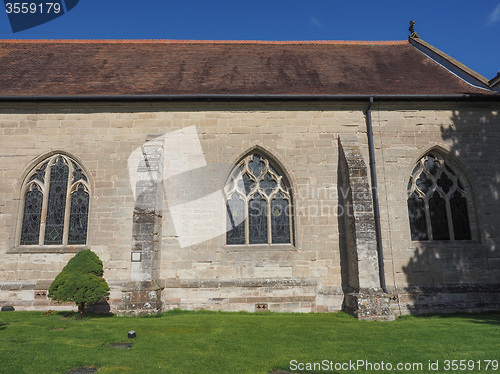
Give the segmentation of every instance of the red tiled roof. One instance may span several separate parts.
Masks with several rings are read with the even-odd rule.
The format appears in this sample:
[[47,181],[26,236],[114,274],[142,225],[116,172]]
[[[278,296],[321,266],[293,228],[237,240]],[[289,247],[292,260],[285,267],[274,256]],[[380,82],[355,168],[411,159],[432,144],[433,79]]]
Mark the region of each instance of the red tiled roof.
[[147,44],[151,43],[158,44],[244,44],[276,44],[280,45],[325,44],[335,44],[374,45],[372,44],[381,45],[408,44],[408,40],[380,41],[362,41],[324,40],[284,41],[250,40],[189,40],[167,39],[80,39],[73,39],[69,40],[65,39],[0,39],[0,43],[11,43],[16,44],[25,43],[29,44],[38,43],[47,43],[62,44],[66,43],[73,44],[79,44],[83,43],[90,44],[97,44],[101,43],[106,44],[125,44],[129,43],[134,44]]
[[317,41],[310,42],[216,41],[122,40],[0,40],[0,96],[155,95],[420,95],[496,95],[496,93],[470,85],[425,55],[406,41],[373,42]]

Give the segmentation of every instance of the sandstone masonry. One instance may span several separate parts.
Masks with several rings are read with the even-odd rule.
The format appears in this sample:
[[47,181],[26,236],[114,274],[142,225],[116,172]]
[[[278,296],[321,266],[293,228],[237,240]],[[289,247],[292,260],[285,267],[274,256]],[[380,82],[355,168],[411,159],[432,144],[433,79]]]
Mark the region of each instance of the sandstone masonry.
[[[173,308],[222,310],[320,312],[347,310],[363,318],[391,318],[400,314],[465,310],[494,310],[500,308],[500,241],[497,228],[500,223],[499,140],[500,115],[496,103],[448,102],[375,102],[372,109],[376,167],[378,178],[385,274],[388,294],[380,290],[371,189],[367,166],[369,162],[365,112],[369,102],[275,101],[271,102],[119,102],[1,103],[0,113],[0,305],[13,305],[19,310],[68,309],[71,305],[56,305],[45,297],[49,284],[80,246],[19,246],[19,233],[22,219],[21,188],[28,172],[41,160],[58,152],[70,156],[84,166],[90,185],[89,223],[87,245],[103,260],[106,279],[111,287],[110,310],[126,314],[156,312]],[[163,187],[165,161],[162,146],[155,138],[192,126],[196,128],[208,171],[203,182],[222,191],[232,169],[249,152],[260,152],[275,161],[289,181],[293,192],[293,244],[227,245],[225,234],[182,248]],[[415,165],[428,152],[439,152],[467,181],[473,200],[471,223],[472,241],[411,241],[406,188]],[[138,180],[132,186],[127,159],[139,147],[147,156],[139,166]],[[189,194],[188,183],[180,191]]]

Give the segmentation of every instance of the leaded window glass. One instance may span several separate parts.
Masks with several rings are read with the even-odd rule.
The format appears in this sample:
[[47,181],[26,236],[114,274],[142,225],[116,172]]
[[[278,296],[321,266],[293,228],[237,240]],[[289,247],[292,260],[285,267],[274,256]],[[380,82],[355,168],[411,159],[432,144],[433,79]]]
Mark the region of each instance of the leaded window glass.
[[277,193],[275,198],[271,202],[271,226],[273,234],[272,239],[272,243],[290,243],[290,223],[289,218],[287,212],[289,212],[289,201],[283,197],[283,194]]
[[88,220],[89,196],[89,188],[88,179],[80,166],[66,155],[56,154],[43,161],[33,168],[27,177],[22,189],[23,216],[19,242],[20,245],[65,245],[86,244]]
[[80,184],[75,192],[71,193],[71,204],[69,221],[68,244],[86,244],[89,200],[89,195],[84,186]]
[[292,243],[292,208],[291,191],[287,179],[269,159],[259,153],[252,153],[239,162],[231,174],[225,189],[227,205],[227,231],[226,238],[227,244],[283,244]]
[[226,229],[227,235],[227,244],[245,244],[245,224],[244,220],[245,216],[245,200],[235,192],[228,201],[227,204],[227,225]]
[[457,172],[437,153],[429,153],[419,161],[412,172],[408,186],[408,206],[411,236],[411,240],[472,240],[470,220],[472,205],[471,197],[465,186],[465,182],[459,173]]
[[26,192],[22,228],[22,244],[38,244],[39,240],[42,207],[43,195],[38,185],[33,183]]
[[56,164],[52,166],[50,178],[48,201],[45,234],[45,244],[62,244],[63,231],[64,225],[64,219],[66,203],[66,192],[68,181],[69,166],[65,165],[62,157],[58,157]]

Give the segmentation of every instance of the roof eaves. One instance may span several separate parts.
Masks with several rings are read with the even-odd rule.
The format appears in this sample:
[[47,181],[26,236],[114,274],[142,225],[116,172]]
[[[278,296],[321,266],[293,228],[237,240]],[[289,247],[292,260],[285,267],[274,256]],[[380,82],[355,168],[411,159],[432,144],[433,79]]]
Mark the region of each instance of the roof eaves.
[[429,57],[443,66],[470,84],[476,86],[487,89],[490,88],[489,82],[487,78],[469,68],[455,59],[428,43],[419,38],[413,38],[409,37],[409,43]]
[[331,95],[267,94],[229,94],[165,95],[64,95],[0,96],[0,102],[56,102],[60,101],[83,102],[114,101],[136,102],[153,101],[263,101],[261,100],[270,101],[367,101],[371,98],[377,101],[413,101],[417,102],[421,101],[425,102],[440,101],[500,101],[500,94],[493,93],[489,95],[467,94],[403,95],[396,94],[392,95],[362,94],[364,95]]

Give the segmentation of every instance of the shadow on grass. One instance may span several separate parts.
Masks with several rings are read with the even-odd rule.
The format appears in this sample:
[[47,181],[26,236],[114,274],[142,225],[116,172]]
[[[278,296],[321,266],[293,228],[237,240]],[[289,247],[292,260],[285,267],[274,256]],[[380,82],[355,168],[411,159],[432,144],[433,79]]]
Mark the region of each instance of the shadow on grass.
[[412,315],[408,315],[402,316],[397,320],[418,319],[443,319],[458,318],[470,321],[470,322],[479,324],[483,324],[500,325],[500,311],[496,312],[470,313],[460,313],[438,314],[430,314]]
[[440,315],[441,318],[457,317],[460,318],[469,319],[472,323],[485,324],[500,325],[500,310],[499,312],[495,312],[473,313],[462,313],[450,315]]
[[55,313],[55,314],[64,318],[69,319],[96,319],[113,317],[115,315],[112,313],[85,313],[82,317],[78,312],[68,311],[59,311]]
[[0,330],[4,330],[8,324],[9,323],[1,323],[0,321]]
[[252,313],[244,311],[237,312],[223,311],[215,311],[203,309],[193,310],[187,310],[176,308],[162,313],[152,314],[147,314],[139,315],[139,317],[144,318],[159,318],[172,316],[183,315],[237,315],[235,314],[242,315],[247,315],[260,314],[265,315],[274,314],[271,312],[264,312]]
[[136,317],[145,318],[160,318],[181,315],[226,315],[231,316],[240,315],[244,315],[256,317],[264,317],[268,316],[277,317],[281,315],[301,317],[307,318],[307,316],[312,314],[325,317],[326,318],[333,318],[347,320],[357,321],[357,319],[351,315],[343,311],[329,313],[315,312],[306,313],[296,312],[298,313],[263,311],[252,312],[244,311],[215,311],[203,309],[195,310],[187,310],[175,308],[173,309],[162,313],[154,314],[149,314],[139,315]]

